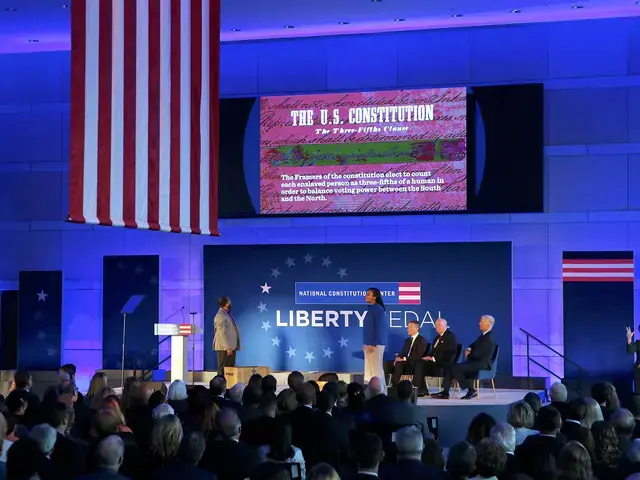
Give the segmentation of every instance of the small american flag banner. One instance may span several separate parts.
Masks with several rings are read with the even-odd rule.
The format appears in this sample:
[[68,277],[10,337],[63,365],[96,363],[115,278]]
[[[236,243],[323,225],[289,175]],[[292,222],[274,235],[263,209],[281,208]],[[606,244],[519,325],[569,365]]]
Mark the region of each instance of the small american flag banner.
[[179,335],[182,336],[187,336],[191,335],[195,332],[194,325],[190,324],[180,324],[179,327]]
[[421,302],[421,282],[398,282],[398,304],[410,304],[419,305]]
[[198,234],[218,234],[218,199],[220,0],[74,0],[72,4],[70,205],[69,220],[73,222]]
[[564,252],[563,257],[562,270],[563,282],[634,282],[634,261],[632,252]]

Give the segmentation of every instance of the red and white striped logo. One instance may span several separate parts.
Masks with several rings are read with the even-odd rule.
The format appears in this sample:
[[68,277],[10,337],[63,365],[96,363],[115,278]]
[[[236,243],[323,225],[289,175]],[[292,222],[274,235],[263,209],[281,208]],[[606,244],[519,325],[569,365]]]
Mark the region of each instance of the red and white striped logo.
[[634,263],[633,259],[563,259],[563,268],[562,273],[564,282],[634,282]]
[[184,336],[188,336],[192,334],[193,332],[193,325],[189,324],[180,324],[179,327],[179,335]]
[[398,304],[410,304],[419,305],[421,302],[421,282],[398,282]]

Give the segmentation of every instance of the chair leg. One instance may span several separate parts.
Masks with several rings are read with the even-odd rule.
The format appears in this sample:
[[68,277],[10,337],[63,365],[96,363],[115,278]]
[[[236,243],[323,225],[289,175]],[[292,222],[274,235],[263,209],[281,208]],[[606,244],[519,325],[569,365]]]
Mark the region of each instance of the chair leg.
[[492,388],[493,390],[494,398],[497,398],[495,387],[495,384],[494,379],[491,379]]
[[478,379],[479,380],[475,380],[475,389],[477,393],[477,397],[475,398],[479,399],[480,397],[480,380]]
[[387,388],[390,388],[391,386],[391,384],[392,374],[389,374],[388,379]]

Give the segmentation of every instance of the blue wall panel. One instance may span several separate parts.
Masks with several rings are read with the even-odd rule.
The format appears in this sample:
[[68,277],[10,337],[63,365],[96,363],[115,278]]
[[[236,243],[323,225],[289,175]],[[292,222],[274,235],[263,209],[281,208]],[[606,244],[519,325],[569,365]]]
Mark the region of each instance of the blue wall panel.
[[[640,67],[640,18],[545,24],[519,25],[464,29],[223,44],[221,55],[221,92],[228,96],[317,92],[339,89],[402,88],[540,81],[545,83],[546,213],[502,215],[440,215],[238,220],[221,221],[222,238],[204,238],[63,224],[68,198],[69,113],[69,52],[0,56],[0,246],[5,254],[0,265],[0,289],[15,288],[19,270],[63,270],[65,294],[63,309],[63,360],[81,364],[80,381],[86,382],[93,369],[102,367],[101,264],[103,254],[159,254],[161,258],[161,321],[179,309],[198,312],[195,321],[201,326],[212,320],[202,318],[202,246],[219,244],[403,242],[432,242],[504,240],[513,242],[513,294],[514,373],[525,374],[523,338],[515,332],[526,327],[561,351],[563,347],[561,277],[562,250],[640,250]],[[562,364],[538,351],[538,360],[561,374]],[[201,369],[204,344],[197,338],[196,366]]]

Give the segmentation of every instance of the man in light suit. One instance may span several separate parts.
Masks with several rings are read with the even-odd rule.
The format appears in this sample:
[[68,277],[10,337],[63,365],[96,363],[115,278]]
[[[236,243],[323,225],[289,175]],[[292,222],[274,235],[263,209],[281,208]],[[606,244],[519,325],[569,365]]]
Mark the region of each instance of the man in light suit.
[[218,375],[224,376],[224,367],[235,367],[236,355],[236,351],[240,349],[240,337],[237,325],[231,313],[231,301],[229,297],[221,297],[218,301],[219,309],[214,319],[214,336],[213,349],[217,352],[218,366]]

